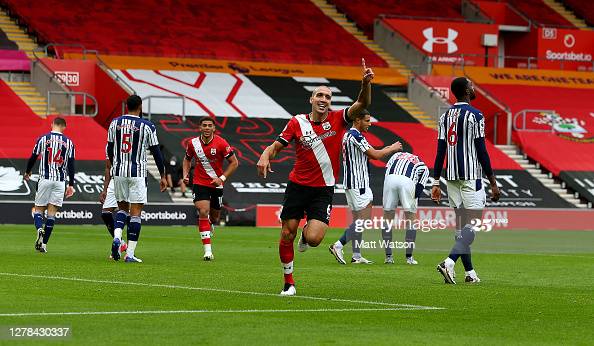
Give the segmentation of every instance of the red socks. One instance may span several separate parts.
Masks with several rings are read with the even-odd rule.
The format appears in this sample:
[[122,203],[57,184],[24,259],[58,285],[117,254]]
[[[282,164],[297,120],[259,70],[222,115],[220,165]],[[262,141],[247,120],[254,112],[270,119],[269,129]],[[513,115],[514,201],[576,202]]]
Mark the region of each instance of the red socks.
[[203,245],[211,244],[210,234],[211,226],[210,222],[208,218],[200,218],[198,222],[198,227]]
[[279,244],[279,253],[282,266],[283,266],[284,278],[285,283],[294,284],[293,274],[293,269],[294,249],[292,241],[287,241],[281,238]]

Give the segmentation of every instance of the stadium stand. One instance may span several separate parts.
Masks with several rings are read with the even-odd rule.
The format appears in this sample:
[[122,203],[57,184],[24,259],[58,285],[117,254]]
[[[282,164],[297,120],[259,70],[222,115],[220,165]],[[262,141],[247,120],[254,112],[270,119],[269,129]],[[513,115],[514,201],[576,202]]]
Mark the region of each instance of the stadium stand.
[[30,71],[30,61],[27,56],[25,52],[18,50],[8,50],[0,49],[0,71]]
[[[37,116],[13,91],[4,81],[0,81],[0,112],[2,116],[4,144],[0,149],[0,158],[28,158],[36,138],[43,133],[49,131],[53,117],[43,119]],[[91,118],[87,117],[67,116],[67,135],[76,143],[86,143],[77,147],[76,159],[85,160],[104,160],[105,156],[104,150],[106,131]]]
[[504,0],[512,5],[535,24],[539,26],[559,26],[571,28],[574,28],[574,25],[547,5],[543,0]]
[[0,50],[18,50],[18,45],[13,41],[8,38],[6,34],[3,30],[0,30]]
[[[40,38],[48,43],[81,44],[88,49],[94,49],[103,54],[180,57],[185,56],[196,56],[223,59],[300,63],[318,63],[340,65],[359,65],[361,56],[365,58],[371,66],[387,66],[386,62],[325,15],[311,1],[301,0],[286,2],[279,6],[273,2],[262,0],[246,2],[238,0],[227,1],[223,4],[215,0],[165,2],[136,0],[118,0],[107,3],[88,0],[53,0],[41,2],[7,0],[6,2],[34,32],[41,33]],[[161,25],[148,25],[148,21],[157,21]]]
[[482,13],[488,17],[496,24],[504,25],[525,26],[529,25],[529,21],[511,5],[505,2],[483,1],[476,1],[472,2],[482,11]]
[[[21,200],[31,200],[35,193],[30,182],[23,182],[21,176],[36,139],[41,135],[48,132],[55,116],[51,116],[45,119],[39,117],[20,99],[4,81],[0,80],[0,115],[2,123],[2,143],[0,147],[0,175],[2,175],[2,195],[0,199]],[[106,130],[90,117],[72,116],[66,116],[67,126],[65,133],[76,144],[76,192],[71,201],[97,201],[97,197],[102,188],[105,153]],[[150,176],[148,180],[151,201],[160,202],[171,202],[168,195],[158,193],[158,182]]]
[[594,26],[594,3],[590,1],[574,0],[563,0],[562,2],[572,10],[578,16],[584,19],[589,26]]
[[[591,89],[575,89],[514,85],[496,85],[480,84],[508,105],[515,114],[527,109],[540,110],[550,110],[555,112],[560,118],[552,118],[540,112],[532,112],[526,115],[526,129],[515,131],[513,135],[516,142],[528,156],[539,162],[548,170],[557,176],[561,170],[594,170],[594,123],[589,111],[594,108]],[[514,124],[520,130],[523,126],[523,120],[521,114]],[[550,128],[556,124],[554,133]],[[533,130],[542,130],[537,133]]]
[[373,37],[373,29],[374,21],[380,14],[392,15],[396,15],[404,17],[438,17],[464,20],[464,18],[461,14],[461,2],[457,0],[434,1],[430,0],[415,1],[414,6],[411,6],[410,2],[401,0],[371,0],[362,2],[358,1],[342,0],[331,0],[339,10],[343,12],[359,26],[369,37]]

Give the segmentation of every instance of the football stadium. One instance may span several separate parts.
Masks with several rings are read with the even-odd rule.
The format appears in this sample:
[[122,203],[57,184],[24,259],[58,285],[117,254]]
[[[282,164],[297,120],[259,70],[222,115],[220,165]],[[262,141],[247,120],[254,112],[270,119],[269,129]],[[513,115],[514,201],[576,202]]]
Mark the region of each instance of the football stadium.
[[593,344],[594,278],[594,2],[575,0],[295,0],[291,1],[135,0],[0,0],[0,344],[33,343],[95,344],[541,344]]

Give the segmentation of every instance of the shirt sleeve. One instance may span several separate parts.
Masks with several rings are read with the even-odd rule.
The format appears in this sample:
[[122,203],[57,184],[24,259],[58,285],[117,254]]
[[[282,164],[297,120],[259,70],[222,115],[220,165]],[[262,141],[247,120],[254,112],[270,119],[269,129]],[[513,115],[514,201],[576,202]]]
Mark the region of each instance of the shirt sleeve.
[[438,140],[440,139],[444,140],[446,139],[445,120],[445,113],[440,116],[438,128]]
[[186,159],[190,161],[194,158],[195,154],[195,153],[192,146],[192,142],[190,141],[188,141],[186,146],[186,150],[185,155]]
[[355,136],[351,136],[351,140],[360,151],[364,153],[371,148],[371,146],[363,135],[359,135],[356,139]]
[[153,123],[148,123],[150,124],[146,127],[149,132],[148,135],[148,146],[150,147],[154,146],[159,145],[158,137],[157,136],[156,128]]
[[220,151],[224,153],[224,158],[228,158],[234,154],[234,150],[226,140],[222,139],[220,147]]
[[429,175],[429,171],[428,167],[424,164],[423,163],[419,163],[416,172],[415,178],[414,180],[415,184],[421,184],[424,186],[426,185]]
[[294,138],[296,133],[295,132],[295,125],[296,121],[293,117],[287,124],[281,133],[277,138],[276,140],[285,146],[287,146]]
[[346,107],[348,108],[343,109],[341,114],[343,121],[343,123],[345,127],[350,125],[351,123],[351,122],[348,117],[348,111],[350,107]]
[[41,144],[44,137],[39,137],[37,141],[33,149],[32,155],[40,155],[41,153]]
[[475,138],[485,138],[485,122],[484,117],[482,113],[478,113],[475,117],[474,130],[475,134]]
[[108,131],[107,142],[114,143],[115,141],[115,133],[116,121],[112,121],[109,126]]

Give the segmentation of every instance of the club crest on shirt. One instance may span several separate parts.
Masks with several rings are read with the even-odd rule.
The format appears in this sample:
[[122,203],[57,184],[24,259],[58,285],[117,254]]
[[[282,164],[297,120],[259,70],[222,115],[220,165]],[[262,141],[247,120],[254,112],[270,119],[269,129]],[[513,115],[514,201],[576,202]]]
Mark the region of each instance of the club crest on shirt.
[[216,155],[216,148],[211,148],[211,152],[210,150],[211,155]]
[[331,124],[328,122],[326,122],[322,124],[322,128],[326,131],[331,129]]

